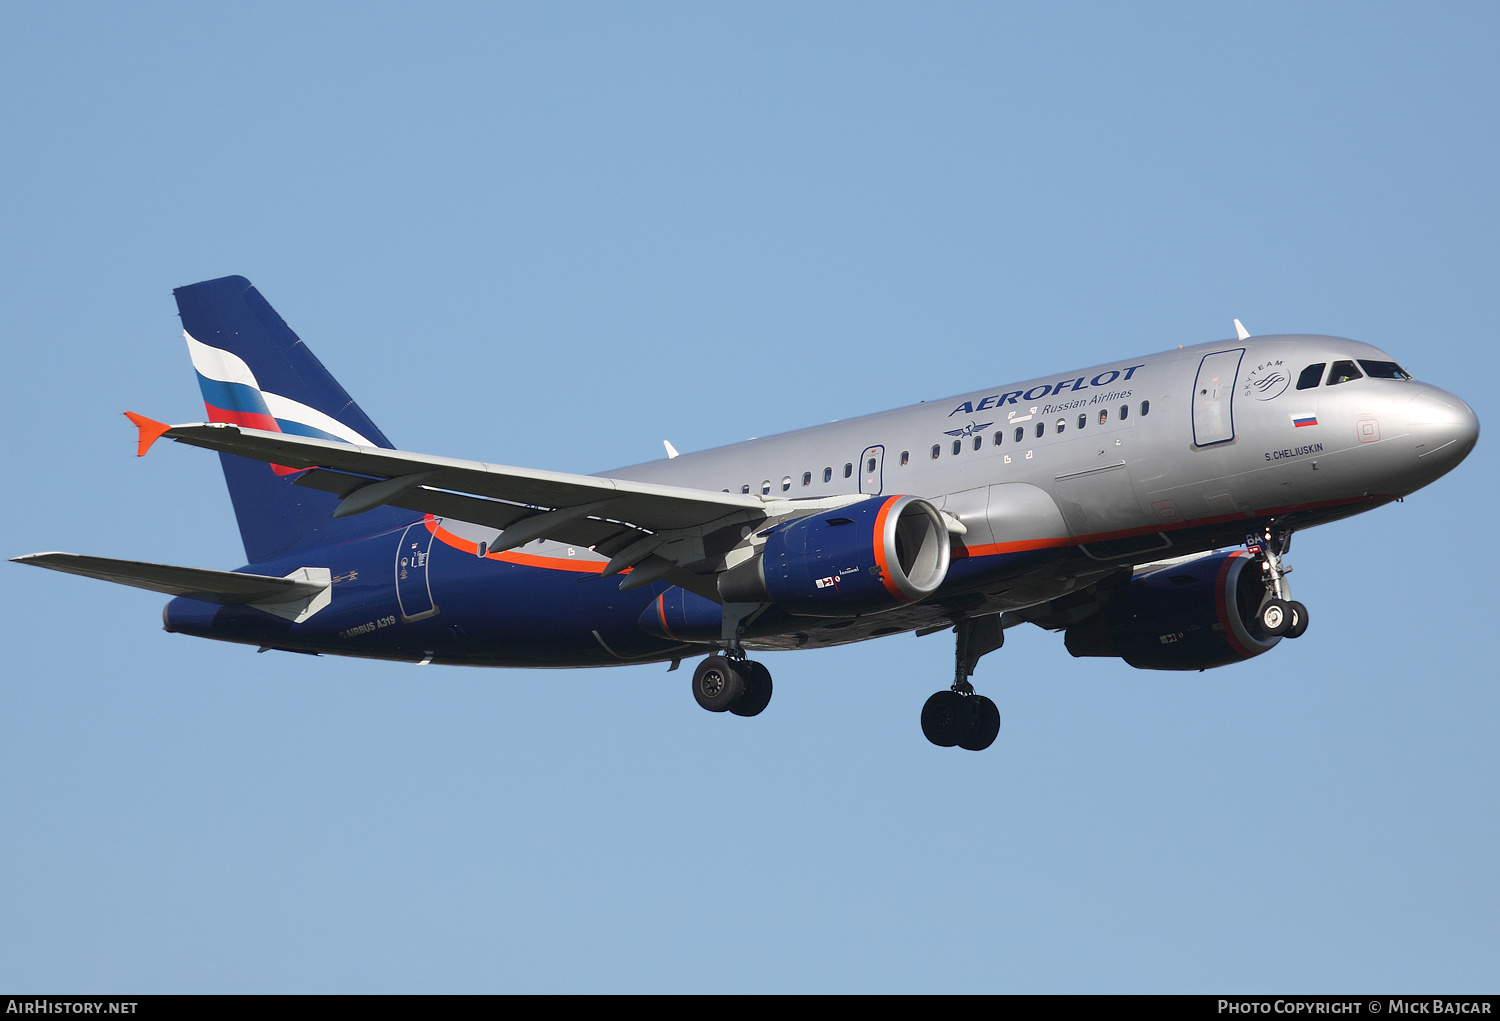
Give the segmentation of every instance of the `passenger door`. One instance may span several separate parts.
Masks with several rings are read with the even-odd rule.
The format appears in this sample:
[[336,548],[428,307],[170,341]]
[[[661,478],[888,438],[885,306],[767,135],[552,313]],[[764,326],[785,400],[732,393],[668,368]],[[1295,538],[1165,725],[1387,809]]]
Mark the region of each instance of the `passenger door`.
[[884,449],[883,445],[875,445],[865,449],[861,455],[859,466],[860,477],[859,491],[864,494],[879,495],[883,487],[883,459]]
[[1242,348],[1208,354],[1202,359],[1195,382],[1192,406],[1194,445],[1200,448],[1232,441],[1234,437],[1233,408],[1233,395],[1239,366],[1245,352]]

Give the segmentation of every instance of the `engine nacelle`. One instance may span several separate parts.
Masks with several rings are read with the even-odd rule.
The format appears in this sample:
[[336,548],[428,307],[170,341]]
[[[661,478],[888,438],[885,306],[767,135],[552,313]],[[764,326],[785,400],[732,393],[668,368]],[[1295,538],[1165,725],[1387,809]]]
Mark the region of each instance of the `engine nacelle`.
[[753,558],[718,576],[719,594],[728,602],[773,602],[795,615],[830,617],[869,613],[920,600],[936,591],[946,577],[950,561],[949,531],[939,512],[928,501],[912,496],[875,497],[844,507],[783,522],[766,531],[764,548]]
[[1255,621],[1265,590],[1257,560],[1241,550],[1159,568],[1136,576],[1094,615],[1066,629],[1065,646],[1074,657],[1099,656],[1121,657],[1132,667],[1162,670],[1199,670],[1249,659],[1273,648],[1281,639],[1264,635]]

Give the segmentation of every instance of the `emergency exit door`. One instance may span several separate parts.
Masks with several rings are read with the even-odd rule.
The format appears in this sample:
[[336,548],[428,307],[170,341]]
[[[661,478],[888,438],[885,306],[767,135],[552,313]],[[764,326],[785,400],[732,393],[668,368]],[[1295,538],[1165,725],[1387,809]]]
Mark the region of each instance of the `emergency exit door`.
[[1228,442],[1234,438],[1233,407],[1233,396],[1239,366],[1245,352],[1242,348],[1208,354],[1202,359],[1195,382],[1192,406],[1194,443],[1198,448]]

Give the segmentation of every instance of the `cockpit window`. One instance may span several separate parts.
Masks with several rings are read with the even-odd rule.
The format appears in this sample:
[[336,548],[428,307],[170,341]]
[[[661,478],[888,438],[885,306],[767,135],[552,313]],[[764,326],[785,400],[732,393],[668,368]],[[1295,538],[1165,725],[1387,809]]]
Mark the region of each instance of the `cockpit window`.
[[1362,378],[1364,376],[1351,360],[1342,360],[1334,362],[1327,378],[1327,385],[1335,385]]
[[1369,377],[1381,379],[1410,380],[1414,378],[1394,362],[1360,359],[1359,363]]
[[1319,385],[1322,375],[1327,363],[1316,363],[1303,368],[1296,385],[1296,390],[1302,390],[1315,388]]

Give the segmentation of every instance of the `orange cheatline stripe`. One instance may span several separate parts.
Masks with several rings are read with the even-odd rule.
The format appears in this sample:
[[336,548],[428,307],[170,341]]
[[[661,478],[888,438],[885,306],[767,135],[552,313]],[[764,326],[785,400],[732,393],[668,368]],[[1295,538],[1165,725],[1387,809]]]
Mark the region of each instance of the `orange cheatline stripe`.
[[1272,513],[1282,515],[1297,512],[1394,499],[1390,494],[1377,494],[1367,497],[1355,497],[1263,508],[1249,512],[1241,512],[1073,537],[1063,537],[988,544],[964,547],[966,557],[987,556],[1049,548],[1088,545],[1101,542],[1161,533],[1169,534],[1234,521],[1251,522]]
[[[486,558],[519,565],[581,573],[601,574],[607,565],[605,561],[576,560],[505,551],[496,553],[487,553]],[[438,525],[433,515],[427,514],[424,520],[425,527],[439,540],[452,548],[477,556],[479,544],[461,538]],[[620,573],[628,573],[629,569]]]
[[139,430],[138,443],[138,457],[143,457],[158,438],[171,428],[168,424],[156,421],[133,412],[127,411],[123,413]]
[[966,548],[969,556],[987,556],[1042,549],[1054,548],[1073,545],[1075,540],[1064,538],[1048,538],[988,544]]

